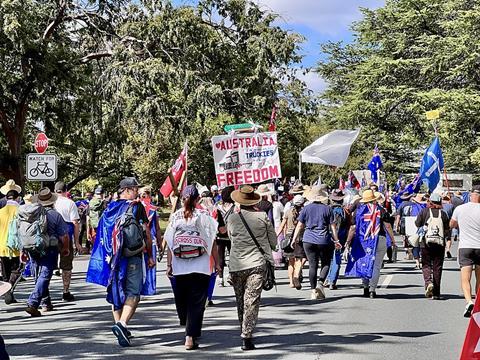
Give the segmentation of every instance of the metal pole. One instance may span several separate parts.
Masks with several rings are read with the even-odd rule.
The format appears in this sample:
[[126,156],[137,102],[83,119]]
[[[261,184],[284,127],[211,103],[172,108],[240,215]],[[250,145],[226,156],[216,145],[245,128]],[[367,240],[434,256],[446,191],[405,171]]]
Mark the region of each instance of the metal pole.
[[302,162],[301,153],[299,153],[299,180],[301,184],[302,182]]

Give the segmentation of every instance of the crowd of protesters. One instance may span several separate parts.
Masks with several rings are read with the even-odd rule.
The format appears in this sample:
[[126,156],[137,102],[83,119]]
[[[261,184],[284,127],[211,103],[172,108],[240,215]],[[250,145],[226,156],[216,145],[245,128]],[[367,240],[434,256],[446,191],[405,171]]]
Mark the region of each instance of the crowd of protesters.
[[[303,268],[308,263],[308,281],[311,290],[310,299],[315,302],[324,299],[339,286],[342,263],[346,265],[345,275],[362,278],[363,296],[374,299],[385,255],[390,263],[397,260],[394,231],[403,237],[406,259],[415,259],[415,269],[422,269],[426,298],[441,299],[441,281],[444,258],[451,258],[451,240],[459,240],[458,260],[461,270],[461,283],[466,303],[464,316],[469,318],[473,309],[471,279],[474,270],[478,288],[480,279],[480,222],[480,186],[474,186],[469,193],[469,200],[465,204],[460,194],[445,193],[419,194],[402,194],[396,206],[389,193],[380,193],[376,184],[372,183],[363,189],[329,189],[324,185],[305,186],[298,182],[294,184],[261,184],[256,187],[248,185],[219,189],[215,186],[200,192],[195,185],[186,186],[181,193],[163,237],[160,230],[157,206],[152,205],[152,190],[139,184],[135,178],[125,178],[120,182],[115,196],[107,197],[100,185],[82,199],[72,200],[65,183],[57,182],[52,190],[43,187],[34,197],[26,193],[11,179],[0,188],[0,257],[2,278],[0,291],[7,305],[15,303],[15,289],[29,267],[34,278],[35,286],[28,299],[25,310],[31,317],[38,317],[55,307],[49,288],[50,281],[58,269],[63,283],[62,301],[76,301],[70,289],[75,254],[92,254],[86,281],[107,287],[107,300],[112,306],[113,321],[112,330],[121,346],[131,346],[132,335],[128,326],[139,304],[141,295],[154,295],[156,291],[156,266],[166,253],[167,275],[171,283],[180,325],[185,327],[185,350],[198,350],[205,308],[213,303],[212,296],[215,285],[233,287],[240,327],[241,347],[245,351],[255,349],[253,335],[258,318],[262,291],[266,286],[269,266],[284,261],[288,269],[289,287],[300,290],[303,285]],[[416,233],[412,235],[407,232],[409,218],[413,218]],[[372,243],[372,254],[361,247],[367,237]],[[43,239],[35,244],[33,238]]]

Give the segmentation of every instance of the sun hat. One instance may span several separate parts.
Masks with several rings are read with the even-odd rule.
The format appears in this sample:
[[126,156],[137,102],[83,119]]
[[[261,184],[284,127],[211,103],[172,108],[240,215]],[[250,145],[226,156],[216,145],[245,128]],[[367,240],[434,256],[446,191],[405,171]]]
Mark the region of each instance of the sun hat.
[[4,195],[8,195],[6,194],[10,191],[15,191],[18,193],[20,193],[22,189],[21,188],[20,186],[16,185],[15,181],[13,179],[9,179],[6,183],[5,185],[0,188],[0,192]]
[[4,295],[6,293],[11,290],[12,285],[8,282],[0,281],[0,296]]
[[376,198],[377,202],[382,203],[385,201],[385,197],[382,193],[378,192],[374,192],[374,194]]
[[305,202],[305,198],[303,196],[298,194],[299,195],[295,195],[293,199],[293,205],[298,206],[300,206],[304,204]]
[[341,189],[335,189],[330,196],[330,199],[333,201],[343,201],[343,200],[345,197],[345,195]]
[[49,188],[45,187],[40,190],[38,194],[32,197],[32,203],[38,203],[42,205],[43,206],[50,206],[54,204],[58,197],[58,195],[54,193],[51,192]]
[[252,206],[257,204],[261,201],[261,197],[258,193],[254,191],[253,187],[249,185],[244,185],[239,189],[232,192],[231,197],[234,201],[241,205],[248,206]]
[[272,193],[269,187],[265,184],[260,184],[262,185],[259,185],[256,191],[260,196],[265,196],[272,195]]
[[319,202],[323,203],[328,202],[328,194],[319,186],[313,186],[308,192],[306,196],[307,200],[311,201],[312,202]]
[[368,203],[376,201],[377,199],[373,190],[369,189],[366,190],[362,192],[362,199],[359,201],[362,203]]
[[120,181],[119,186],[119,190],[121,190],[127,188],[139,188],[143,186],[141,185],[140,185],[135,177],[126,177]]
[[299,194],[305,193],[304,192],[305,190],[303,184],[299,184],[295,185],[291,188],[290,193],[294,195]]

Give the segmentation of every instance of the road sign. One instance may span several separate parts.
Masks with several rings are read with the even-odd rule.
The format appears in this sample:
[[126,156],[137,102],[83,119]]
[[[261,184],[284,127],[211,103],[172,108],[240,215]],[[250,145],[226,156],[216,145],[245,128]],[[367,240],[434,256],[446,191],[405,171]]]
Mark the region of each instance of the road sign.
[[35,149],[36,152],[40,154],[44,154],[48,147],[48,139],[45,133],[41,132],[43,133],[38,133],[35,139],[34,145]]
[[55,181],[57,178],[57,156],[54,154],[38,154],[32,153],[27,155],[26,162],[26,176],[28,180],[33,181]]

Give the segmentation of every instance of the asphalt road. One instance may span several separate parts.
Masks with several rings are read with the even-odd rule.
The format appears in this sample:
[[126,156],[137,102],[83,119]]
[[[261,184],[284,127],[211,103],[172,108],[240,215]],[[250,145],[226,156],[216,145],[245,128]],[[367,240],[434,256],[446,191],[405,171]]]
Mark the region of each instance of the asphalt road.
[[[206,309],[201,348],[195,352],[185,352],[184,347],[184,330],[178,324],[171,289],[163,273],[165,260],[159,266],[158,295],[144,299],[129,326],[134,335],[133,347],[125,349],[119,347],[110,329],[112,322],[110,307],[106,302],[104,288],[84,283],[85,273],[88,262],[88,256],[76,257],[72,291],[77,299],[74,303],[61,303],[61,279],[55,276],[50,287],[56,309],[40,318],[31,318],[24,310],[24,303],[8,306],[0,304],[0,332],[5,338],[8,351],[13,359],[177,359],[188,358],[211,359],[235,358],[242,359],[431,359],[458,359],[468,322],[462,315],[464,304],[459,282],[460,276],[456,260],[445,262],[442,289],[444,300],[436,301],[425,299],[421,271],[413,269],[413,261],[403,261],[403,253],[399,253],[399,262],[385,266],[380,279],[377,299],[363,299],[359,279],[340,279],[338,291],[327,291],[327,299],[320,301],[310,301],[308,287],[299,291],[289,288],[286,271],[278,271],[279,285],[277,291],[264,292],[255,341],[258,349],[252,352],[241,352],[240,347],[240,335],[232,287],[216,288],[214,300],[215,306]],[[20,284],[17,293],[18,301],[25,302],[32,285],[32,279]]]

